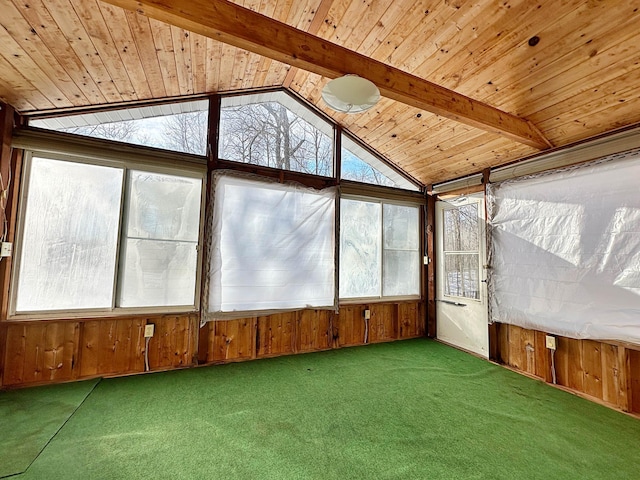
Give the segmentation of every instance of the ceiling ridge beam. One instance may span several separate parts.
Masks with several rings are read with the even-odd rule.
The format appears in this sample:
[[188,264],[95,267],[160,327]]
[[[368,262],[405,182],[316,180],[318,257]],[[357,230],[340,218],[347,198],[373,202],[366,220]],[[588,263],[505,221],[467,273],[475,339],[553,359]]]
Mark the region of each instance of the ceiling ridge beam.
[[101,0],[184,29],[328,78],[334,78],[347,74],[355,74],[370,80],[379,88],[382,95],[393,100],[481,129],[542,150],[553,146],[529,121],[463,95],[318,37],[225,0],[110,0]]

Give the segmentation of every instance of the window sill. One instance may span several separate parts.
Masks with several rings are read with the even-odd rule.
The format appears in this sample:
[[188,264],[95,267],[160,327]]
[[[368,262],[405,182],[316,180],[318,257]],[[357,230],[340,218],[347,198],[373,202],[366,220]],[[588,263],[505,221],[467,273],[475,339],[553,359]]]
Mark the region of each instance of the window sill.
[[4,321],[14,323],[40,321],[65,321],[92,320],[126,318],[192,315],[200,312],[195,306],[165,307],[120,309],[108,310],[62,311],[46,312],[19,313],[8,316]]

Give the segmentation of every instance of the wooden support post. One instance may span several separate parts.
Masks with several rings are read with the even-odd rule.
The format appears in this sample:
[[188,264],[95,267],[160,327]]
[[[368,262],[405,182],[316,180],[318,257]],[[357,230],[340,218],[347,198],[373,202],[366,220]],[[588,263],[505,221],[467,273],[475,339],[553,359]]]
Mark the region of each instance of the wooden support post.
[[[12,155],[11,140],[14,124],[15,110],[10,105],[0,102],[0,174],[2,177],[4,188],[7,188],[12,168]],[[0,388],[3,384],[3,377],[7,336],[7,327],[6,323],[2,323],[7,317],[9,293],[10,267],[10,258],[6,258],[0,261],[0,293],[1,301],[0,324]],[[6,220],[10,226],[12,198],[8,196],[10,192],[6,191],[7,196],[4,201],[5,208],[3,221]],[[11,194],[16,190],[10,186]],[[5,228],[0,223],[0,229]]]
[[427,285],[426,332],[428,337],[434,338],[437,336],[436,317],[436,263],[435,240],[436,229],[435,224],[435,210],[436,196],[427,194],[425,235],[426,239],[426,254],[430,260],[426,268]]

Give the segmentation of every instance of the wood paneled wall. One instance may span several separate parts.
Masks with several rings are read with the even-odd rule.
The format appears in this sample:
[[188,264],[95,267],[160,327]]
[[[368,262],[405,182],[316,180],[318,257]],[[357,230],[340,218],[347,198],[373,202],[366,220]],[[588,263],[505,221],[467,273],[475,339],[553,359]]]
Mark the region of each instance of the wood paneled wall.
[[[556,335],[557,347],[554,357],[557,384],[593,400],[623,411],[640,414],[640,346],[635,346],[609,342],[573,339]],[[546,333],[504,324],[494,324],[496,346],[493,350],[496,360],[513,368],[551,383],[552,379],[552,354],[545,344]]]
[[60,382],[102,376],[131,374],[144,372],[145,341],[144,336],[144,326],[148,323],[155,324],[155,334],[149,342],[149,363],[152,370],[161,370],[194,365],[194,360],[198,320],[198,315],[157,316],[84,320],[70,320],[30,322],[22,321],[4,323],[2,327],[6,330],[6,342],[1,386],[5,387]]
[[[200,328],[197,314],[29,322],[23,321],[3,322],[0,326],[5,336],[1,387],[11,387],[60,382],[96,377],[135,374],[145,372],[145,349],[144,328],[147,323],[155,324],[155,335],[150,339],[148,356],[151,371],[189,367],[205,363],[221,363],[315,351],[422,336],[425,331],[424,309],[422,302],[403,302],[345,306],[337,313],[324,310],[306,310],[235,320],[211,322]],[[370,308],[367,342],[365,338],[366,323],[364,313],[365,308]]]
[[[220,363],[323,350],[424,336],[425,332],[424,307],[422,302],[404,302],[400,303],[381,303],[366,305],[347,305],[340,308],[338,313],[326,310],[307,310],[277,314],[268,316],[212,322],[206,324],[200,331],[200,349],[199,358],[202,363]],[[370,320],[366,321],[363,314],[366,309],[370,310]]]

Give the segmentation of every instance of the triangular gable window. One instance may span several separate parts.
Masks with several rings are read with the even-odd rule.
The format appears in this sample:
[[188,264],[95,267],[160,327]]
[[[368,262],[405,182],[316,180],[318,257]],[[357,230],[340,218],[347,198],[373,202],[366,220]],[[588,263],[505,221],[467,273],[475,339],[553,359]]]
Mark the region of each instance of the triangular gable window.
[[341,179],[354,181],[376,185],[386,186],[417,191],[420,189],[412,182],[370,151],[346,135],[342,135],[342,152]]
[[321,118],[285,92],[276,91],[247,95],[224,97],[221,102],[220,119],[219,155],[222,159],[286,170],[331,177],[333,173],[333,126]]

